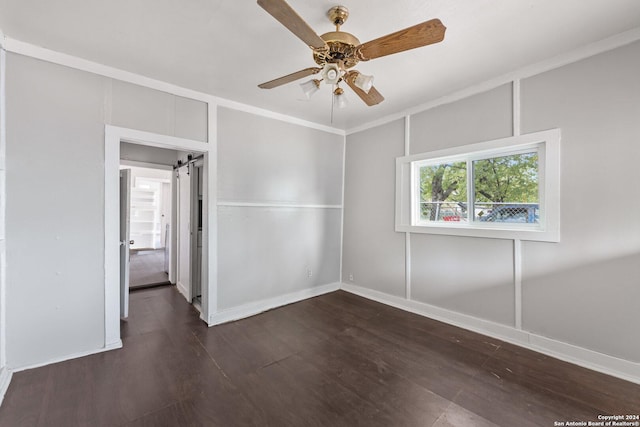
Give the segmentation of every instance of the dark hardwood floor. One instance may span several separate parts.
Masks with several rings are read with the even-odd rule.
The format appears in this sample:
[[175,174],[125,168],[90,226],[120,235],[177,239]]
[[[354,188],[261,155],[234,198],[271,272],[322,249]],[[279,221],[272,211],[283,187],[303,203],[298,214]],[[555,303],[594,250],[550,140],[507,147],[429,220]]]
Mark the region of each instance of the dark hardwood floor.
[[284,307],[244,320],[207,329],[196,312],[171,286],[137,291],[131,294],[130,319],[122,325],[124,348],[15,374],[0,411],[0,426],[245,426],[554,426],[555,421],[598,421],[598,415],[640,414],[640,386],[598,373],[496,340],[402,311],[340,291]]

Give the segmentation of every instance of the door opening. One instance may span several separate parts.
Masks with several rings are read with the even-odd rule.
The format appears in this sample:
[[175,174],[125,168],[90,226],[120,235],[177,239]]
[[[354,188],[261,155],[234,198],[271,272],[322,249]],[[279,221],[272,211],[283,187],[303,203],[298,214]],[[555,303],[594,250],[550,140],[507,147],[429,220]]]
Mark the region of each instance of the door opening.
[[129,164],[121,164],[121,170],[130,170],[131,180],[129,188],[130,198],[129,218],[130,234],[128,241],[130,245],[129,270],[129,286],[130,290],[171,284],[169,276],[169,271],[171,251],[171,220],[172,204],[171,189],[172,171],[168,167],[158,168],[131,166],[130,162],[124,162]]
[[[129,314],[129,292],[150,287],[176,285],[181,294],[202,313],[202,271],[203,191],[204,164],[202,155],[181,151],[142,146],[132,149],[133,144],[121,142],[120,178],[120,241],[121,245],[120,274],[121,284],[120,295],[121,319],[127,318]],[[164,163],[173,161],[173,165],[157,164],[148,161],[130,160],[134,158],[146,160],[160,159],[159,154],[164,156]]]

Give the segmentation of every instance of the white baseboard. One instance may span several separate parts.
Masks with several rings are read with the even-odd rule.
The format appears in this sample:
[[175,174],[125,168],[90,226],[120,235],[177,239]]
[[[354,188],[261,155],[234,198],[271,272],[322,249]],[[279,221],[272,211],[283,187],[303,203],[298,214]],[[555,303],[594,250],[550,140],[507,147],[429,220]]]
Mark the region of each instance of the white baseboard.
[[12,376],[12,371],[7,368],[8,367],[4,367],[0,369],[0,406],[8,389]]
[[210,315],[208,325],[212,326],[252,316],[263,312],[275,308],[327,293],[336,291],[340,289],[340,284],[338,282],[306,289],[288,294],[242,305],[237,307],[222,310]]
[[56,358],[51,359],[44,362],[16,367],[11,368],[11,372],[18,372],[26,370],[31,369],[42,367],[48,365],[65,361],[95,354],[117,349],[122,348],[123,345],[121,340],[116,341],[116,342],[109,344],[102,348],[72,354],[63,356]]
[[360,296],[407,311],[505,341],[571,363],[596,371],[632,382],[640,384],[640,364],[580,347],[501,324],[452,311],[431,305],[387,294],[351,284],[342,283],[341,289]]

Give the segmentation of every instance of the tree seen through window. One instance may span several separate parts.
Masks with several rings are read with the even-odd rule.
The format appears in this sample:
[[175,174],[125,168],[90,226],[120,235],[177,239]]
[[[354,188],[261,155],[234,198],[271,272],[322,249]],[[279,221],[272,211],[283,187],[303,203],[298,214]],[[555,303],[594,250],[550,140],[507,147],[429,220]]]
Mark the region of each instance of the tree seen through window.
[[471,194],[475,197],[472,210],[474,221],[497,222],[516,222],[537,223],[539,206],[538,153],[534,151],[525,153],[467,161],[446,162],[420,166],[420,216],[422,221],[468,221],[469,199],[467,188],[467,174],[469,168],[473,174]]

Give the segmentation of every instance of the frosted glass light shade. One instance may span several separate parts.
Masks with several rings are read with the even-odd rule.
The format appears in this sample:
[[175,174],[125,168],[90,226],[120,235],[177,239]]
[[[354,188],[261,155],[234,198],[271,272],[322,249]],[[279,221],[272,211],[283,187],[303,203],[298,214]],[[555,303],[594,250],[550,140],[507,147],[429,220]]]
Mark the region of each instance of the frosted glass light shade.
[[310,99],[312,95],[316,93],[319,89],[319,81],[314,79],[313,79],[306,82],[299,84],[302,89],[307,99]]
[[354,81],[355,86],[367,93],[370,91],[373,85],[373,76],[369,76],[362,74],[358,74]]
[[349,102],[347,98],[344,94],[334,94],[333,97],[333,103],[335,107],[340,109],[345,108],[348,106]]

